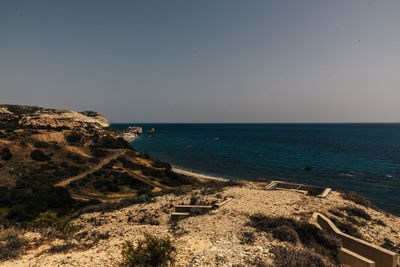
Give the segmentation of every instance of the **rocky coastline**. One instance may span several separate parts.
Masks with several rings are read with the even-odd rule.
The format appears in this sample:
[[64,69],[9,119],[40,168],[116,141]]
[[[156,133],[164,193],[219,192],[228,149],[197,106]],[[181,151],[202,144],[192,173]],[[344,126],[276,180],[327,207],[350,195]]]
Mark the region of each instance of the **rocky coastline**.
[[[109,122],[101,115],[95,112],[79,112],[0,104],[0,266],[132,266],[123,252],[129,242],[135,247],[150,235],[160,242],[166,240],[170,246],[172,261],[163,265],[190,266],[336,266],[340,263],[337,256],[343,244],[339,240],[317,226],[313,220],[315,212],[328,218],[344,233],[393,253],[400,253],[400,218],[375,208],[363,197],[355,194],[333,191],[323,198],[310,194],[306,191],[281,188],[267,190],[268,182],[233,181],[228,179],[198,174],[172,167],[167,163],[136,151],[126,140],[127,135],[136,136],[142,133],[142,127],[132,127],[123,132],[108,129]],[[181,213],[178,220],[171,217],[178,207],[209,207],[209,212]],[[399,258],[394,264],[400,264]]]

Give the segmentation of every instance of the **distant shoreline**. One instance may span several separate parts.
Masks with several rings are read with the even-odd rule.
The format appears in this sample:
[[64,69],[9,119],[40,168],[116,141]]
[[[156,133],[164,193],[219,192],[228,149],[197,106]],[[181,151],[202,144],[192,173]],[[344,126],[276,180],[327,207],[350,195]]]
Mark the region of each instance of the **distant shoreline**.
[[229,181],[229,179],[227,178],[220,177],[208,175],[203,174],[190,171],[184,170],[179,168],[173,167],[172,170],[177,173],[185,175],[190,176],[197,178],[210,180],[225,181]]

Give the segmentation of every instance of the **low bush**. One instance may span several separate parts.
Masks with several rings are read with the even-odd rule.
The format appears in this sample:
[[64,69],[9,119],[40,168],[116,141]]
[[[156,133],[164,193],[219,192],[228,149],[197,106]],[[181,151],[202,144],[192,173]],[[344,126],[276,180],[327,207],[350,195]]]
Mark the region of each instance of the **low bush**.
[[150,195],[139,195],[141,196],[137,196],[123,199],[118,202],[113,202],[93,203],[92,205],[88,205],[83,208],[74,214],[74,218],[82,214],[88,213],[101,212],[108,212],[116,210],[136,204],[145,203],[149,203],[153,201],[155,201],[148,196]]
[[56,211],[59,215],[64,215],[71,211],[76,203],[74,199],[73,200],[65,188],[57,187],[52,187],[54,186],[44,184],[39,186],[26,185],[18,179],[16,187],[7,189],[6,193],[0,196],[0,202],[3,207],[7,208],[7,212],[6,219],[11,222],[25,223],[33,220],[38,217],[40,213],[50,210]]
[[270,217],[260,214],[256,214],[251,216],[250,217],[250,221],[248,225],[253,227],[260,231],[269,232],[270,232],[275,228],[284,225],[293,225],[297,223],[294,219],[282,217]]
[[53,234],[65,236],[69,236],[78,231],[80,228],[78,225],[71,223],[67,217],[58,217],[57,212],[47,211],[46,212],[40,213],[38,217],[28,224],[31,228],[42,229],[46,229],[46,228],[54,231]]
[[90,150],[93,157],[98,158],[103,158],[107,156],[107,155],[111,153],[110,152],[106,150],[96,147],[92,146],[91,148],[90,146]]
[[23,252],[23,248],[26,244],[26,239],[22,238],[18,230],[14,228],[2,229],[0,227],[0,261],[2,261],[17,257],[18,256]]
[[93,157],[92,157],[88,159],[88,162],[91,163],[96,164],[100,162],[97,158]]
[[138,190],[137,194],[138,196],[142,195],[146,195],[150,193],[152,191],[153,187],[153,186],[150,185],[146,185],[142,187]]
[[248,266],[261,267],[272,267],[268,264],[267,264],[265,260],[259,256],[254,257],[256,258],[250,259],[246,259],[246,264],[250,265]]
[[341,195],[344,199],[349,200],[357,204],[362,205],[366,207],[370,207],[371,205],[371,203],[363,196],[353,192],[342,192]]
[[0,153],[1,157],[2,160],[7,161],[11,160],[12,156],[12,154],[9,148],[3,148]]
[[122,256],[123,260],[122,265],[130,267],[133,266],[168,266],[173,265],[175,261],[176,249],[169,238],[162,238],[154,236],[146,233],[144,239],[139,240],[135,247],[132,242],[128,241],[124,244],[122,251]]
[[327,211],[334,215],[338,217],[343,218],[345,217],[345,214],[335,209],[336,210],[330,209]]
[[283,241],[295,242],[296,234],[301,243],[308,247],[313,248],[319,253],[330,257],[335,260],[340,244],[338,240],[332,236],[324,232],[315,226],[307,222],[298,221],[291,218],[279,217],[270,217],[260,214],[251,216],[248,225],[253,227],[260,231],[269,232],[273,233],[273,236]]
[[66,139],[69,143],[75,143],[79,142],[82,138],[82,134],[78,132],[74,131],[75,132],[71,132],[68,136],[67,134]]
[[395,243],[393,242],[389,239],[388,238],[384,238],[384,241],[381,246],[386,249],[387,249],[391,251],[399,254],[400,252],[400,243],[397,245],[393,244]]
[[72,249],[77,247],[77,245],[69,242],[64,244],[59,244],[53,245],[46,251],[49,253],[59,253],[63,252],[63,253],[67,252]]
[[255,238],[255,236],[253,232],[245,231],[247,232],[242,232],[238,238],[239,238],[241,244],[245,244],[250,245],[254,244]]
[[197,183],[196,186],[197,187],[201,190],[200,194],[205,196],[207,195],[216,194],[222,191],[227,187],[232,186],[239,186],[243,185],[241,183],[234,180],[224,181],[213,180],[209,180],[209,181],[202,183]]
[[66,158],[74,161],[79,164],[85,164],[87,160],[83,157],[76,153],[70,152],[69,151],[66,155]]
[[36,161],[40,161],[42,162],[50,160],[50,159],[51,158],[42,151],[37,149],[35,150],[34,150],[30,153],[30,157],[34,160]]
[[339,229],[340,230],[345,233],[361,239],[363,239],[363,237],[356,227],[354,227],[351,223],[345,222],[340,221],[335,218],[331,217],[328,217]]
[[146,213],[139,218],[138,223],[145,225],[159,225],[160,223],[157,219],[158,216],[154,214]]
[[37,141],[39,142],[35,142],[34,145],[35,148],[46,148],[50,147],[50,144],[47,142],[41,141]]
[[194,195],[192,195],[190,199],[190,201],[189,205],[196,205],[198,201],[198,197]]
[[59,144],[55,143],[53,143],[52,146],[53,149],[56,150],[61,150],[62,148]]
[[374,219],[374,222],[381,226],[385,227],[388,225],[380,219],[376,219],[375,221]]
[[344,211],[350,216],[355,216],[369,221],[370,219],[371,221],[371,216],[362,209],[354,206],[355,207],[343,207],[339,208],[339,210]]
[[292,228],[290,226],[284,225],[276,228],[272,231],[274,239],[275,238],[276,238],[281,241],[286,241],[294,243],[296,243],[299,239],[297,232]]
[[108,149],[133,149],[133,148],[123,137],[115,138],[109,135],[107,135],[100,138],[99,139],[97,145],[100,147]]
[[366,225],[366,222],[364,221],[359,220],[351,216],[347,216],[346,219],[348,221],[357,226],[362,227]]
[[[323,267],[331,265],[326,263],[325,263],[324,259],[319,255],[308,249],[298,249],[287,247],[278,246],[272,248],[271,251],[274,255],[274,259],[275,267]],[[334,266],[333,264],[330,266]]]
[[157,168],[161,168],[170,169],[172,168],[170,164],[165,162],[163,162],[159,160],[155,159],[153,163],[152,164],[153,167]]

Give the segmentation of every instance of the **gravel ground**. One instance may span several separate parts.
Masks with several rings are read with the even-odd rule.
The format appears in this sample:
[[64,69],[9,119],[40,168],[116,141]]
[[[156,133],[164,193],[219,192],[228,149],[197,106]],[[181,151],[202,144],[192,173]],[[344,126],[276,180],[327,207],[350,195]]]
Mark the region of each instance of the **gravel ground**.
[[[247,183],[241,187],[226,187],[222,191],[203,197],[198,190],[186,195],[178,196],[171,194],[157,197],[155,203],[137,204],[112,212],[99,212],[82,215],[74,221],[84,227],[70,240],[55,240],[45,243],[39,247],[29,250],[18,259],[3,262],[0,266],[117,266],[121,261],[121,248],[126,240],[136,241],[142,238],[144,233],[149,233],[159,236],[169,236],[177,249],[177,266],[253,266],[258,262],[263,262],[268,265],[273,265],[273,256],[269,249],[276,245],[288,245],[273,238],[271,234],[256,231],[252,227],[245,225],[249,220],[249,216],[258,213],[270,216],[284,216],[308,221],[314,211],[328,214],[328,210],[350,205],[362,208],[373,218],[363,226],[358,228],[364,239],[381,246],[385,238],[389,238],[396,244],[400,244],[400,218],[393,215],[360,206],[343,199],[338,192],[331,192],[327,198],[321,199],[296,192],[283,190],[269,191],[263,190],[264,183]],[[199,199],[206,202],[220,201],[231,196],[233,200],[209,214],[186,218],[174,224],[170,224],[170,214],[176,204],[189,203],[192,194],[197,194]],[[243,232],[253,232],[255,239],[253,244],[242,244],[241,237]],[[40,235],[33,233],[27,233],[26,237],[31,240],[40,239]],[[70,244],[71,249],[61,249],[58,253],[54,247]],[[386,226],[375,223],[379,218]],[[53,248],[53,252],[49,252],[49,248]]]

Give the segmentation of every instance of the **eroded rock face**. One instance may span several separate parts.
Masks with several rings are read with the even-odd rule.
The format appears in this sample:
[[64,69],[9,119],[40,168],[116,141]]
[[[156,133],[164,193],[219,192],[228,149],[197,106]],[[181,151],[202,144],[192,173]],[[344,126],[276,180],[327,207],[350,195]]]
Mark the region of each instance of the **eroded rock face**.
[[138,126],[132,126],[128,127],[125,131],[125,133],[141,134],[142,134],[143,130],[142,131],[142,127]]
[[104,127],[109,127],[110,125],[109,121],[102,115],[96,112],[92,111],[85,111],[80,113],[90,118],[92,118],[96,120]]
[[91,111],[87,111],[80,113],[70,110],[66,110],[46,109],[39,107],[12,105],[0,105],[0,114],[10,116],[14,116],[18,117],[18,123],[22,126],[45,127],[51,127],[55,128],[60,127],[66,127],[71,128],[93,126],[91,127],[100,128],[107,127],[111,124],[101,114]]

